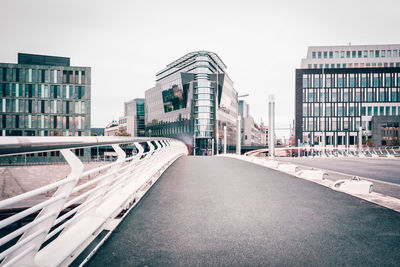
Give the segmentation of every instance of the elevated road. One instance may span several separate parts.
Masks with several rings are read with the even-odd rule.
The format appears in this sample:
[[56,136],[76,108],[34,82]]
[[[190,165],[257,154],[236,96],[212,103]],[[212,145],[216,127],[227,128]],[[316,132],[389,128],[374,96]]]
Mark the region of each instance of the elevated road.
[[138,206],[128,215],[88,264],[90,266],[131,266],[210,265],[215,266],[260,265],[319,266],[346,265],[369,266],[398,266],[400,259],[400,214],[390,210],[362,200],[298,178],[260,166],[230,158],[216,157],[183,157],[178,160],[164,173]]

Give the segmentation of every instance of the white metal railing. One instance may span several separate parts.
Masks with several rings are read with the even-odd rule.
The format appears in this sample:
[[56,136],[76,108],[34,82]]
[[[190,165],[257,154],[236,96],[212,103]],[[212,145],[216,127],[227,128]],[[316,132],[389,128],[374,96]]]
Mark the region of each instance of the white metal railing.
[[[301,147],[285,147],[275,148],[275,156],[288,156],[292,155],[310,157],[318,156],[325,157],[358,157],[363,158],[367,157],[394,158],[400,158],[400,151],[399,147],[365,147],[359,150],[357,147],[333,146],[305,146]],[[263,149],[249,151],[243,155],[255,155],[268,152],[268,147]]]
[[[0,209],[6,209],[50,191],[55,191],[52,196],[26,209],[8,217],[0,221],[0,230],[7,227],[37,213],[35,219],[23,225],[16,230],[7,232],[0,240],[0,249],[0,261],[2,266],[67,266],[104,230],[113,230],[118,222],[117,216],[124,211],[130,210],[169,165],[182,155],[187,155],[187,148],[181,141],[163,138],[73,137],[1,137],[0,142],[0,156],[59,150],[72,169],[66,178],[56,182],[10,198],[0,202]],[[106,145],[111,145],[118,156],[117,161],[108,164],[85,172],[83,164],[70,149]],[[136,155],[127,158],[120,144],[134,144],[138,151]],[[98,174],[94,179],[81,179],[94,174]],[[143,143],[147,143],[148,151],[144,151]]]

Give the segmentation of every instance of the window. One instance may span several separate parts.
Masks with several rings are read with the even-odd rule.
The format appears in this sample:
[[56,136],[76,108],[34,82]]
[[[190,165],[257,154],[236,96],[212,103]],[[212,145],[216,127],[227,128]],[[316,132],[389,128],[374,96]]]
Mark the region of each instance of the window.
[[379,50],[375,50],[375,57],[378,58],[379,58],[380,55]]
[[311,69],[312,68],[312,64],[308,64],[308,69]]
[[311,102],[313,101],[313,94],[310,89],[308,96],[308,101]]
[[396,107],[392,107],[392,111],[391,115],[394,116],[398,115],[396,113]]
[[374,107],[374,115],[373,113],[374,116],[378,116],[378,107]]
[[354,87],[355,85],[355,81],[354,83],[355,79],[354,77],[350,77],[349,82],[349,87]]
[[329,51],[329,58],[333,58],[333,51]]
[[312,59],[315,59],[316,57],[316,52],[313,51],[312,54]]
[[396,97],[397,95],[395,90],[393,89],[392,88],[391,97],[391,101],[393,102],[397,101]]
[[352,58],[356,58],[356,51],[352,51]]
[[367,85],[367,78],[366,77],[362,77],[361,81],[362,85],[362,87],[366,87]]
[[370,58],[373,58],[374,56],[374,51],[372,50],[370,50],[369,55]]
[[380,111],[379,115],[382,116],[384,115],[384,107],[379,107],[379,113]]
[[385,54],[386,51],[385,50],[381,50],[381,57],[384,58],[386,53]]
[[384,97],[385,95],[384,91],[380,91],[379,94],[379,101],[381,102],[385,101]]
[[325,60],[327,57],[327,51],[325,51],[323,52],[324,58]]
[[318,64],[314,64],[313,67],[315,70],[318,66]]
[[338,58],[339,56],[339,51],[335,51],[335,58]]
[[340,57],[343,58],[344,58],[345,54],[344,50],[343,52],[342,50],[341,53]]
[[[397,50],[393,50],[393,57],[397,57],[398,55],[397,54]],[[1,75],[1,74],[0,73],[0,75]],[[0,80],[1,80],[1,79],[0,78]]]
[[363,57],[366,58],[368,57],[368,52],[369,51],[365,50],[363,52]]
[[344,102],[348,102],[349,100],[349,94],[346,90],[343,94],[343,100]]
[[366,107],[362,107],[362,116],[366,116]]
[[350,58],[350,51],[346,51],[346,58]]
[[373,100],[373,95],[371,89],[370,89],[367,94],[367,100],[368,102],[372,102]]
[[358,58],[361,58],[362,56],[362,51],[358,51]]
[[336,65],[338,69],[339,68],[341,67],[341,64],[338,64]]
[[368,107],[368,116],[372,116],[372,107]]
[[391,50],[387,50],[387,57],[392,57]]
[[320,50],[318,53],[318,59],[321,59],[322,55],[322,52]]
[[303,77],[303,88],[307,88],[308,86],[308,81],[307,77]]
[[385,111],[385,115],[388,116],[390,115],[390,108],[391,107],[387,106]]
[[343,79],[344,78],[340,77],[338,79],[338,87],[343,87]]

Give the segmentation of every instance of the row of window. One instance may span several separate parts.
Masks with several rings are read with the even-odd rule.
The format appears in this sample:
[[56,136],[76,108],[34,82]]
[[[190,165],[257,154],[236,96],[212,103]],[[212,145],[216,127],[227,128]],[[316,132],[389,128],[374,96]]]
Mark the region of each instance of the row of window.
[[388,106],[362,107],[358,104],[338,104],[303,104],[303,117],[315,117],[346,116],[395,116],[400,115],[400,106]]
[[383,58],[400,57],[400,50],[394,49],[396,50],[367,50],[337,51],[312,51],[312,59],[316,59],[316,58],[320,59],[325,58],[323,59],[331,58],[329,59],[336,58]]
[[0,68],[0,81],[13,82],[23,82],[46,83],[53,83],[76,84],[86,84],[86,75],[85,71],[80,71],[64,70],[62,71],[58,70],[40,69],[36,69],[28,68],[30,69],[14,68]]
[[325,118],[315,117],[307,117],[303,118],[302,131],[315,131],[319,132],[324,131],[358,131],[360,126],[360,117],[329,117]]
[[85,94],[85,86],[80,86],[64,85],[62,86],[58,85],[34,84],[0,83],[0,97],[14,96],[15,97],[24,97],[31,98],[35,97],[48,98],[71,98],[80,99],[84,98]]
[[369,103],[374,102],[400,102],[400,88],[352,88],[338,89],[335,88],[331,89],[303,89],[302,96],[302,102],[328,102],[326,103],[335,102],[365,102]]
[[0,112],[9,113],[32,113],[55,114],[53,113],[62,114],[85,114],[89,108],[88,109],[89,102],[81,101],[72,101],[50,100],[37,100],[25,99],[27,100],[19,99],[0,99]]
[[58,129],[78,129],[76,130],[84,129],[91,126],[86,124],[86,116],[67,116],[31,115],[12,115],[0,114],[0,123],[2,129],[10,128],[19,129]]
[[393,87],[400,86],[400,73],[370,73],[354,74],[348,73],[344,74],[340,73],[341,74],[303,74],[303,88],[307,88],[340,87],[340,88],[345,87]]
[[151,135],[154,136],[162,136],[174,134],[185,133],[190,132],[190,125],[178,125],[180,126],[168,127],[164,127],[152,129]]
[[[89,135],[89,131],[85,131],[65,130],[66,131],[60,130],[23,130],[13,129],[11,130],[0,130],[0,136],[87,136]],[[42,153],[38,153],[38,156],[42,156],[46,157],[48,153],[44,152]],[[82,153],[80,153],[80,157],[81,156],[85,155]],[[84,150],[82,149],[76,149],[79,150]],[[27,154],[27,156],[29,155],[31,154]]]
[[334,63],[328,64],[308,64],[308,69],[314,68],[315,69],[320,69],[325,68],[327,69],[332,68],[330,69],[339,68],[360,68],[379,67],[400,67],[400,62],[394,62],[384,63],[380,62],[381,63],[340,63],[332,64]]

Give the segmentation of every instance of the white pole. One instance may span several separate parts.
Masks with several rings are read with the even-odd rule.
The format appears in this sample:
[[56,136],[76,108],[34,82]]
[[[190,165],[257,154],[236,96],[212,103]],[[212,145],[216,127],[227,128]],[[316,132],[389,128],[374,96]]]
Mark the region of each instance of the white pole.
[[358,142],[359,140],[358,145],[358,150],[361,151],[362,149],[362,128],[360,125],[359,130],[359,138]]
[[268,105],[269,109],[268,115],[269,123],[269,133],[268,144],[269,156],[273,158],[274,156],[274,148],[275,138],[274,134],[275,122],[275,113],[274,115],[275,108],[274,95],[270,95],[269,97],[269,101]]
[[214,153],[214,143],[215,139],[213,137],[212,142],[212,147],[211,151],[212,149],[211,154],[213,157]]
[[240,155],[241,153],[241,127],[240,122],[241,118],[238,112],[237,121],[237,135],[236,150],[236,154]]
[[[216,82],[217,80],[216,86],[216,90],[214,94],[215,98],[215,114],[216,122],[215,120],[216,128],[215,126],[216,134],[215,132],[216,148],[216,155],[218,155],[219,143],[219,136],[218,119],[218,78],[219,74],[218,65],[217,66],[217,77]],[[214,149],[213,150],[214,152]]]
[[227,129],[225,125],[223,129],[224,129],[224,154],[226,154],[227,150]]

